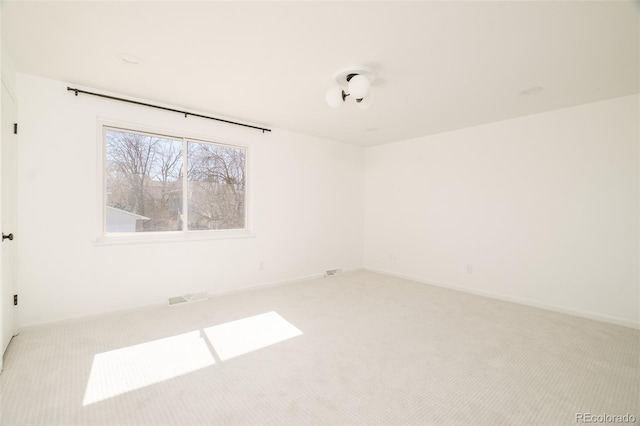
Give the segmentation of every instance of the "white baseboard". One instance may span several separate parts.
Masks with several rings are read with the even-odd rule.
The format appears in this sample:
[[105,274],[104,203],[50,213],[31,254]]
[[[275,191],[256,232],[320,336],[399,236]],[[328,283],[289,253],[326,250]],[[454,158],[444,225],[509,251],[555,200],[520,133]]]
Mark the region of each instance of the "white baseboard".
[[19,329],[18,334],[24,331],[40,329],[77,323],[88,320],[93,320],[112,317],[123,314],[142,311],[152,309],[162,308],[167,306],[166,301],[161,303],[156,303],[109,311],[94,314],[77,316],[59,320],[43,321],[25,325],[19,325]]
[[[84,321],[111,317],[123,314],[147,310],[150,309],[156,309],[168,306],[166,301],[162,302],[105,312],[68,318],[60,320],[47,321],[24,325],[19,325],[19,332],[35,329],[40,329],[49,327],[76,323]],[[241,293],[245,292],[307,281],[324,277],[324,273],[318,273],[284,280],[261,283],[247,286],[241,288],[216,291],[207,293],[210,298]],[[352,268],[345,268],[343,272],[354,272],[362,270],[359,266]]]
[[[209,297],[219,297],[227,295],[236,294],[260,289],[264,289],[284,285],[303,282],[320,278],[325,278],[324,273],[318,273],[285,280],[262,283],[257,284],[235,289],[223,290],[209,293]],[[354,267],[350,268],[344,268],[343,273],[355,272],[365,270],[361,267]]]
[[235,294],[243,293],[260,289],[264,289],[274,287],[307,281],[314,279],[323,278],[323,273],[319,273],[279,281],[275,281],[262,283],[246,286],[241,288],[233,289],[229,289],[211,292],[209,294],[210,298],[219,297]]
[[[368,271],[453,290],[520,304],[570,315],[613,324],[640,330],[640,323],[587,311],[583,311],[544,303],[528,299],[513,297],[495,293],[424,279],[419,277],[371,267],[354,267],[343,269],[344,273],[363,271]],[[127,313],[160,308],[168,306],[165,302],[141,306],[95,314],[20,326],[21,331],[75,323],[88,320],[105,318]],[[240,288],[217,291],[208,293],[210,297],[217,297],[273,287],[303,282],[324,277],[323,272],[284,280],[261,283]]]
[[376,268],[364,267],[363,270],[395,277],[453,290],[477,295],[499,300],[511,302],[551,311],[598,321],[636,329],[640,329],[640,322],[636,322],[600,314],[588,311],[584,311],[540,302],[534,300],[509,296],[497,293],[490,292],[429,280],[406,274],[399,273]]

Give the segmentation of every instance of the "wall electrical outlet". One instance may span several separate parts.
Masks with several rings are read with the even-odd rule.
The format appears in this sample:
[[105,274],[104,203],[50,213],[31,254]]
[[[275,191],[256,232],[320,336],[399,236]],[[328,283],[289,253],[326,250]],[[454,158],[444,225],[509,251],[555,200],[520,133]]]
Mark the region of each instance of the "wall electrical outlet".
[[473,273],[473,265],[471,264],[467,264],[465,269],[466,273],[471,274]]

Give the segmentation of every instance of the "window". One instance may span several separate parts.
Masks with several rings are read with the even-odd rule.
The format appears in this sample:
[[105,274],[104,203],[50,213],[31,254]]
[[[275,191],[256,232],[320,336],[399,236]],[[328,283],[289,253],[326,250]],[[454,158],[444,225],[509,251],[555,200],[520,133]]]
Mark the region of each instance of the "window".
[[246,228],[246,148],[242,147],[218,144],[181,137],[174,137],[109,127],[103,127],[105,155],[105,190],[104,233],[181,232],[211,230],[237,230]]

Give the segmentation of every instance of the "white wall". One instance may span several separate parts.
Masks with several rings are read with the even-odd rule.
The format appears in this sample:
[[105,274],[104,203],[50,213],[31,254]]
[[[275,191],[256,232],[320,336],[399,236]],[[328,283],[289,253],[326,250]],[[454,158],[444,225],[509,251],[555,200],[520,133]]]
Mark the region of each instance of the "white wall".
[[[319,274],[330,268],[356,268],[362,265],[363,165],[363,148],[274,129],[270,134],[192,117],[186,118],[180,115],[67,92],[65,83],[27,75],[18,74],[18,86],[20,122],[19,201],[20,225],[19,265],[20,325],[24,326],[140,306],[165,301],[168,297],[196,291],[218,292]],[[97,117],[245,142],[251,144],[250,171],[255,238],[106,246],[95,245],[98,201],[97,184]]]
[[365,152],[365,267],[434,283],[633,326],[640,326],[639,259],[639,97],[636,95],[489,124],[448,133],[369,148]]
[[[357,268],[363,264],[370,269],[633,326],[640,324],[639,257],[639,96],[620,98],[367,149],[278,130],[267,134],[194,118],[68,93],[65,83],[19,74],[17,83],[20,102],[19,257],[20,326],[24,326],[163,302],[168,297],[196,291],[218,292],[315,275],[329,268]],[[251,163],[255,238],[105,246],[95,245],[97,214],[97,117],[247,142],[251,145]]]

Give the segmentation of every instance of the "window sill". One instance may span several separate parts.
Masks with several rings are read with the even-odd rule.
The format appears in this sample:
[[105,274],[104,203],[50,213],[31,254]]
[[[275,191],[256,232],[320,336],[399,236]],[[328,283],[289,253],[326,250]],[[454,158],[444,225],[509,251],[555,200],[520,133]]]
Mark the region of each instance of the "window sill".
[[134,233],[128,234],[124,233],[116,234],[111,234],[97,237],[93,246],[125,245],[134,244],[147,244],[214,240],[236,239],[243,238],[255,238],[256,234],[247,230],[221,230],[219,231],[200,231],[178,232],[140,233]]

